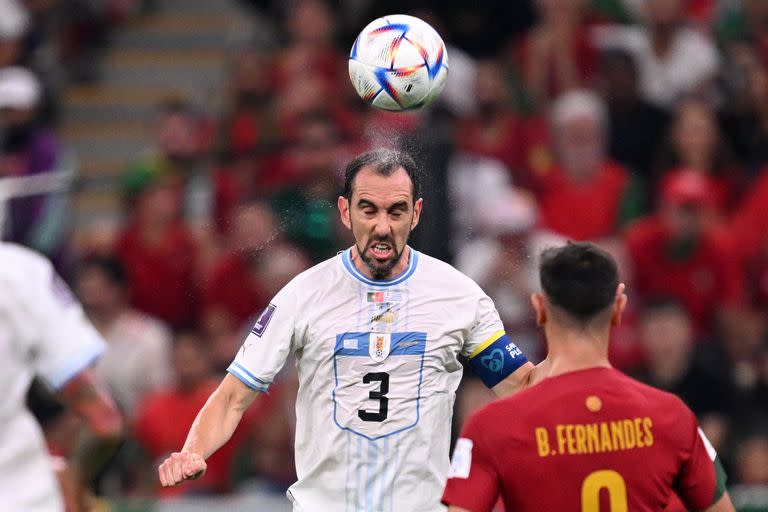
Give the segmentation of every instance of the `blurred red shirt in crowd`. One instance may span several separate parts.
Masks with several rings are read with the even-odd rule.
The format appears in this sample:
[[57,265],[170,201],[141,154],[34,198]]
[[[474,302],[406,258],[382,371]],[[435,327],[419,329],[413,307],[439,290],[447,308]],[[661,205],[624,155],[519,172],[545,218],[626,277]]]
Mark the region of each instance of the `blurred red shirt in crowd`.
[[[173,452],[180,451],[186,439],[188,431],[201,408],[218,385],[218,379],[211,377],[207,352],[202,341],[195,334],[185,333],[178,336],[174,345],[173,364],[177,381],[175,386],[148,396],[139,405],[134,426],[135,437],[152,461],[159,460]],[[202,478],[171,488],[162,488],[157,484],[159,494],[164,497],[190,493],[222,493],[230,491],[232,486],[231,470],[236,453],[243,443],[251,422],[250,413],[239,425],[232,439],[207,460],[207,472]]]
[[571,180],[561,167],[555,165],[540,181],[541,198],[540,203],[541,219],[543,227],[575,240],[585,240],[598,239],[615,233],[619,223],[621,206],[630,181],[627,171],[621,166],[613,162],[603,162],[596,173],[586,181]]
[[765,168],[754,183],[750,191],[734,214],[732,222],[726,234],[730,239],[733,247],[741,261],[749,270],[749,281],[753,300],[758,307],[768,307],[768,168]]
[[142,191],[136,201],[133,218],[118,238],[115,249],[128,274],[130,301],[136,308],[165,321],[174,328],[193,325],[196,320],[196,245],[189,230],[178,220],[179,200],[178,191],[175,187],[154,183]]
[[707,211],[711,210],[713,193],[709,181],[701,174],[691,171],[670,174],[664,181],[660,208],[657,214],[639,221],[626,231],[626,243],[634,269],[634,287],[641,297],[647,298],[657,296],[675,298],[687,308],[699,330],[711,327],[720,306],[739,306],[743,297],[743,276],[740,265],[728,243],[707,224]]

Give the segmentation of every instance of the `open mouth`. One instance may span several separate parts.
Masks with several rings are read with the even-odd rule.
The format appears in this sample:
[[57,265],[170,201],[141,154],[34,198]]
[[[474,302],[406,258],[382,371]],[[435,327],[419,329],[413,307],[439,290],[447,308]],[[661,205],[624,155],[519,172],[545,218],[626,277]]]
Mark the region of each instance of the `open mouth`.
[[369,246],[369,251],[376,260],[383,261],[388,259],[393,256],[394,252],[392,245],[386,242],[375,242]]

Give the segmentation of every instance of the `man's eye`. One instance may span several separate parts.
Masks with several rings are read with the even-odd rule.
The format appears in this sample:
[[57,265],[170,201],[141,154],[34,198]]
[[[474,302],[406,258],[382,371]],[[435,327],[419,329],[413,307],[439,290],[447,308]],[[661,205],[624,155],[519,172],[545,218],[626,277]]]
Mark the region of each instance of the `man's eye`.
[[366,209],[364,209],[363,212],[366,215],[372,215],[376,213],[374,209],[368,208]]
[[402,216],[402,212],[400,211],[395,211],[390,213],[391,216],[396,219],[401,217]]

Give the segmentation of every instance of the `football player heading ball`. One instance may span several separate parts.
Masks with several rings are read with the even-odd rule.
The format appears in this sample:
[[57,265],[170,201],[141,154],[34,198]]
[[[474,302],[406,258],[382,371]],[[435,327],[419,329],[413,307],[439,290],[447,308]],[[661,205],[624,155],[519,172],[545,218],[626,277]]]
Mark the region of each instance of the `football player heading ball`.
[[349,163],[345,171],[345,186],[337,202],[343,224],[354,233],[355,245],[299,275],[280,291],[260,316],[221,383],[200,412],[181,451],[170,456],[159,468],[160,481],[170,487],[205,470],[205,460],[230,438],[243,413],[260,392],[265,392],[290,353],[296,357],[299,377],[295,449],[298,480],[287,493],[296,511],[313,512],[392,510],[400,512],[436,512],[444,510],[439,499],[448,474],[451,420],[455,394],[463,372],[459,356],[468,358],[475,371],[499,397],[517,391],[527,383],[533,366],[506,335],[493,303],[474,282],[445,263],[408,247],[408,236],[418,223],[423,205],[419,195],[419,174],[413,159],[398,151],[380,150],[362,154]]

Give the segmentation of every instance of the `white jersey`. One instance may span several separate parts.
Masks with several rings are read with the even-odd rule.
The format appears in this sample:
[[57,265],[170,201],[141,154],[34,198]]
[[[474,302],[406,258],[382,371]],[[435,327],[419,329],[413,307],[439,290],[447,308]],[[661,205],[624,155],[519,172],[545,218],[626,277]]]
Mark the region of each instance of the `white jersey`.
[[[408,268],[402,275],[387,281],[368,279],[354,266],[349,249],[297,276],[278,294],[261,315],[228,371],[255,390],[265,391],[291,352],[295,355],[300,383],[296,407],[296,467],[298,480],[287,492],[296,512],[443,511],[440,499],[448,474],[452,408],[463,370],[458,356],[475,356],[503,335],[503,327],[492,302],[473,281],[445,263],[411,249]],[[501,350],[493,349],[494,354],[483,355],[484,364],[497,372],[511,373],[511,366],[498,365]],[[526,360],[509,341],[506,350],[519,356],[515,369]]]
[[26,392],[34,375],[40,376],[56,390],[93,361],[104,349],[103,341],[84,316],[83,311],[47,260],[33,251],[13,244],[0,242],[0,357],[2,361],[0,368],[0,444],[0,495],[2,499],[1,509],[31,512],[47,512],[64,510],[51,462],[40,427],[25,405]]

